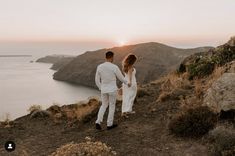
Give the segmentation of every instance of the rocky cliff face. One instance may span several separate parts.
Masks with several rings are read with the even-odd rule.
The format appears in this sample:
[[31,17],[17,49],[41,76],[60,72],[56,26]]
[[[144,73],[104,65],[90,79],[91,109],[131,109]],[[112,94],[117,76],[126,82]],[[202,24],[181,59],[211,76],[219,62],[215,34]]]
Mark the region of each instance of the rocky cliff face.
[[75,58],[74,56],[64,55],[51,55],[47,56],[40,58],[37,60],[36,61],[36,62],[45,63],[49,63],[53,64],[51,68],[51,69],[55,70],[59,70],[62,67],[66,65]]
[[235,110],[235,73],[224,73],[219,79],[212,84],[211,88],[209,88],[205,96],[204,100],[204,104],[210,107],[217,112],[221,112],[222,109],[224,111]]
[[122,47],[115,47],[110,49],[103,49],[95,51],[90,51],[78,56],[73,60],[54,74],[54,79],[59,80],[75,83],[92,87],[95,87],[94,79],[97,65],[105,61],[104,59],[105,53],[109,50],[113,51],[115,54],[115,59],[114,63],[118,65],[121,69],[121,63],[124,57],[130,53],[137,55],[139,59],[135,66],[137,70],[137,81],[142,84],[147,83],[158,78],[166,73],[170,70],[175,68],[185,57],[197,52],[204,52],[211,48],[209,47],[190,49],[180,49],[167,46],[162,44],[156,43],[150,42],[152,43],[144,43],[135,45],[131,45]]

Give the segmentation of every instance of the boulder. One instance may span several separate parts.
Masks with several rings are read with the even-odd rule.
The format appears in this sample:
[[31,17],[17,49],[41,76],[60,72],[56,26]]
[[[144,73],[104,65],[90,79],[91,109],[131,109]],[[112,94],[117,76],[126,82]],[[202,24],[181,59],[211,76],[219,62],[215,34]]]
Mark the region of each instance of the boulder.
[[204,97],[204,99],[203,104],[208,106],[214,110],[214,111],[219,112],[222,110],[224,111],[235,110],[235,73],[224,73],[221,77],[212,84],[211,88],[208,89]]

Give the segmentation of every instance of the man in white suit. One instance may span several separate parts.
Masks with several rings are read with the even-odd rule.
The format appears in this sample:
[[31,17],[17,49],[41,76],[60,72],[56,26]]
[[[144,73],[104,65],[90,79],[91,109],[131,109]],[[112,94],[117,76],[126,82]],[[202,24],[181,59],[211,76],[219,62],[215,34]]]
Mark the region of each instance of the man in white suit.
[[101,92],[101,96],[102,104],[99,110],[98,115],[96,122],[96,129],[100,130],[102,129],[100,124],[103,120],[103,117],[106,110],[109,105],[109,112],[107,122],[107,129],[109,130],[114,128],[117,127],[117,124],[113,124],[115,110],[116,102],[116,96],[118,88],[116,82],[116,78],[117,78],[122,82],[126,84],[128,83],[125,79],[117,65],[116,65],[112,63],[114,58],[114,53],[110,51],[109,50],[106,54],[106,62],[103,63],[98,66],[97,69],[96,73],[95,80],[97,86]]

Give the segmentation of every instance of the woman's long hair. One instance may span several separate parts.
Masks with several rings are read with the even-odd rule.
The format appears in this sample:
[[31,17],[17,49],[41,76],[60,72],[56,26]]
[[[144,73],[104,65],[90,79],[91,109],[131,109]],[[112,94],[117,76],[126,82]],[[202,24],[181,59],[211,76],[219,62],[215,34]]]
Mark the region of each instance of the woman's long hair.
[[133,64],[134,66],[134,62],[135,63],[137,59],[136,55],[132,54],[128,54],[130,55],[127,55],[124,59],[122,63],[122,69],[124,73],[128,73],[128,71]]

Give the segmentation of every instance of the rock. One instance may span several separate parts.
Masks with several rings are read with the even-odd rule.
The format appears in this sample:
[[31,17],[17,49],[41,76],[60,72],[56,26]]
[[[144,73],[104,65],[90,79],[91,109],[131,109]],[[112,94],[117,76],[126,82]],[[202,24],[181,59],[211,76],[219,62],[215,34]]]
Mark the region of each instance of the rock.
[[227,72],[231,73],[235,73],[235,61],[231,61],[233,62],[230,62],[228,66],[229,66],[229,68]]
[[30,116],[31,120],[33,118],[39,118],[37,117],[41,118],[48,117],[50,116],[50,114],[48,111],[42,110],[37,110],[33,112],[32,112]]
[[224,73],[219,79],[212,84],[211,88],[208,89],[204,97],[204,99],[203,104],[208,106],[214,110],[216,112],[220,112],[221,110],[226,111],[230,110],[235,109],[235,73]]

